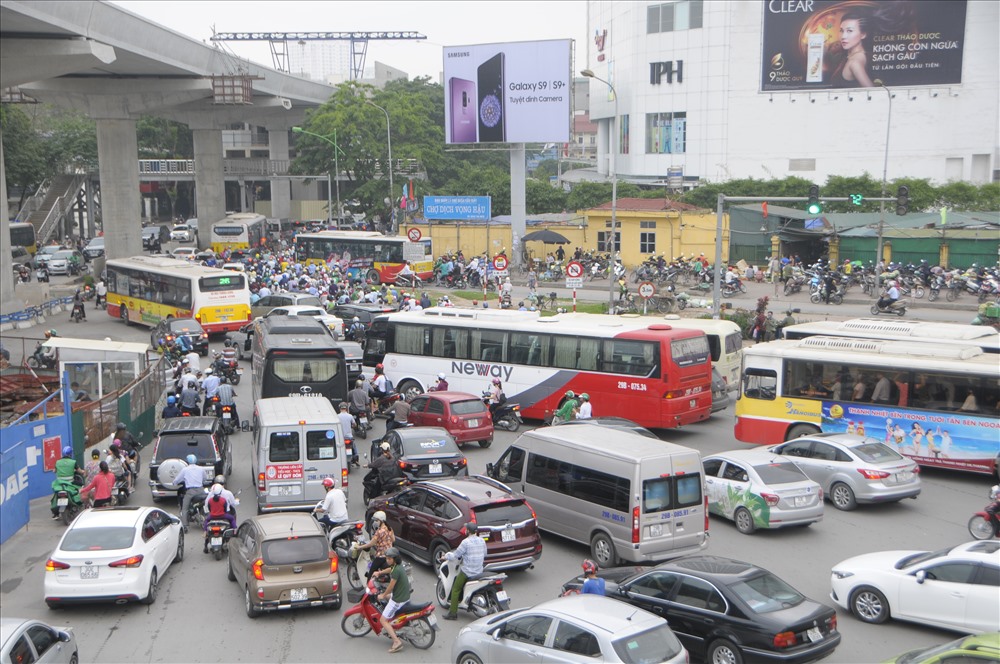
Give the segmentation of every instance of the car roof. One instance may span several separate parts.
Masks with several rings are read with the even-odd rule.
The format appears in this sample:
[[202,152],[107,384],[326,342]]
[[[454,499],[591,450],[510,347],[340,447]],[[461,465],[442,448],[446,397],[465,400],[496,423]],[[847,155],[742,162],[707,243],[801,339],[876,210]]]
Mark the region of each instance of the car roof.
[[434,391],[419,396],[425,396],[434,398],[449,402],[463,401],[472,400],[481,401],[483,397],[477,397],[476,395],[469,393],[454,391]]
[[300,313],[305,310],[319,310],[322,315],[327,315],[327,312],[323,310],[320,305],[283,305],[275,308],[285,309],[287,311],[287,315],[295,315]]
[[173,318],[166,321],[171,329],[175,329],[182,326],[187,326],[196,329],[203,329],[198,321],[192,318]]
[[[522,498],[509,487],[491,478],[479,475],[469,475],[471,476],[449,478],[431,481],[421,481],[415,482],[410,486],[421,486],[429,488],[472,502],[481,502],[485,500],[496,500],[500,498]],[[503,492],[499,497],[493,494],[498,491]]]
[[699,576],[718,579],[727,583],[731,583],[737,580],[756,576],[765,570],[750,563],[733,559],[717,556],[699,555],[676,559],[660,565],[654,569],[666,569],[688,573]]
[[291,512],[282,512],[251,517],[263,533],[266,539],[271,539],[289,536],[293,533],[300,533],[307,536],[322,535],[323,531],[316,520],[309,513]]
[[730,460],[748,464],[773,463],[791,463],[788,457],[776,454],[766,449],[758,448],[749,448],[726,451],[705,455],[702,459],[714,458]]
[[579,425],[583,425],[600,426],[617,430],[634,432],[649,438],[658,439],[656,435],[649,430],[628,419],[614,416],[606,416],[593,418],[569,420],[562,421],[552,426]]
[[218,420],[214,417],[184,417],[182,418],[169,418],[160,430],[160,435],[166,434],[183,433],[208,433],[213,431],[217,428]]
[[399,437],[400,441],[405,445],[421,441],[437,440],[451,441],[453,445],[457,446],[453,437],[449,434],[447,430],[441,427],[408,427],[406,428],[399,428],[394,430]]
[[878,439],[868,436],[860,436],[852,434],[827,432],[820,432],[796,438],[786,442],[791,442],[803,438],[809,440],[816,440],[838,444],[848,447],[855,447],[865,444],[882,443]]
[[151,511],[158,508],[143,506],[119,506],[88,509],[81,512],[69,528],[120,527],[135,527]]
[[992,540],[984,540],[982,541],[973,541],[960,544],[952,548],[947,554],[949,557],[954,556],[968,557],[986,562],[998,563],[998,552],[1000,552],[1000,541]]
[[548,600],[525,610],[528,611],[544,611],[577,624],[584,624],[593,631],[602,631],[609,635],[619,637],[637,631],[643,631],[658,623],[666,623],[664,619],[636,606],[607,597],[590,594],[575,594]]

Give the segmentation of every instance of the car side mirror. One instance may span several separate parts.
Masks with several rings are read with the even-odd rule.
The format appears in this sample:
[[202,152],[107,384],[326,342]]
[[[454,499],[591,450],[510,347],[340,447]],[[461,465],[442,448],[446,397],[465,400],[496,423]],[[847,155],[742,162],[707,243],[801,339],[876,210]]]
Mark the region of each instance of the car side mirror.
[[70,642],[72,639],[72,635],[67,632],[62,630],[58,630],[57,633],[58,640],[61,642],[66,643]]
[[494,471],[494,467],[493,463],[489,462],[486,465],[486,472],[487,476],[492,477],[495,479]]
[[181,519],[177,517],[172,515],[168,515],[170,518],[170,522],[173,524],[179,524],[181,523]]
[[152,433],[152,434],[154,437],[159,435],[160,431],[161,430],[155,429],[154,429]]
[[244,343],[244,350],[247,351],[251,351],[251,346],[252,344],[250,335],[248,335],[247,338]]
[[926,579],[926,570],[920,570],[916,572],[915,577],[918,584],[923,584]]
[[232,528],[228,528],[223,532],[223,536],[226,538],[231,538],[235,536],[236,531]]

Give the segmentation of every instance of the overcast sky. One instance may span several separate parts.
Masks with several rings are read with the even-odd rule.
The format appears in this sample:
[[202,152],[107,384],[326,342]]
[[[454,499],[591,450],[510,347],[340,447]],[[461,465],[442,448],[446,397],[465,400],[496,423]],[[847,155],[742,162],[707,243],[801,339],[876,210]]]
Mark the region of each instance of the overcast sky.
[[[298,1],[182,1],[122,0],[113,3],[166,27],[199,40],[208,41],[214,29],[218,32],[259,31],[416,31],[428,37],[422,41],[369,41],[365,67],[371,68],[375,60],[407,72],[410,77],[428,76],[437,83],[442,69],[442,46],[568,38],[576,40],[576,71],[583,69],[586,56],[586,2],[582,0],[561,1],[503,2],[466,0],[446,2]],[[273,65],[268,42],[226,42],[237,55],[268,66]]]

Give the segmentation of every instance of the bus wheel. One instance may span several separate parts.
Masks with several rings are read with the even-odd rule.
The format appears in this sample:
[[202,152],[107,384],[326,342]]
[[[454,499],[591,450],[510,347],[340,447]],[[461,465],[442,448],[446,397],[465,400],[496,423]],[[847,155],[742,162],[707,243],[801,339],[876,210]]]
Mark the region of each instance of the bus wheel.
[[812,435],[819,433],[819,429],[815,426],[804,424],[799,424],[790,428],[786,436],[786,440],[792,440],[801,437],[801,436]]
[[366,279],[373,284],[379,284],[381,280],[380,276],[377,270],[371,268],[366,275]]
[[126,306],[123,303],[120,308],[120,318],[122,322],[126,325],[130,325],[129,313]]
[[423,393],[423,391],[419,384],[411,380],[406,380],[401,383],[398,389],[400,395],[405,398],[413,398]]

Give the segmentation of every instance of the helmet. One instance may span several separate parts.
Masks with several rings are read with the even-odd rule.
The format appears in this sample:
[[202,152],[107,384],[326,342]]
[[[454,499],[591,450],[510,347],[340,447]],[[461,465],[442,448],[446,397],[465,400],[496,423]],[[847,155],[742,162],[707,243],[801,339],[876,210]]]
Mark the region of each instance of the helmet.
[[341,410],[348,410],[348,405],[346,401],[340,403],[339,408]]
[[582,563],[583,572],[587,574],[591,573],[595,573],[598,571],[598,567],[596,563],[589,559],[585,559]]
[[352,322],[360,322],[360,320],[358,316],[354,316],[352,319]]
[[91,453],[91,457],[96,459],[100,458],[100,453],[99,449],[95,448],[94,448]]
[[580,398],[580,399],[585,401],[589,401],[589,394],[585,393],[581,393]]
[[445,380],[445,375],[443,372],[439,372],[437,376],[438,379],[441,380]]
[[380,363],[376,365],[375,370],[378,372],[380,372],[384,370],[384,368],[383,364]]
[[335,485],[335,481],[331,477],[327,477],[323,479],[322,484],[326,489],[332,489]]
[[1000,499],[1000,485],[993,485],[990,490],[990,495],[991,499],[995,500]]
[[211,495],[217,496],[222,494],[223,489],[223,485],[216,483],[211,486],[210,491]]
[[384,523],[386,519],[385,512],[380,510],[372,514],[372,520],[376,520]]
[[116,438],[110,446],[110,450],[112,451],[116,451],[120,450],[121,446],[121,442],[120,440]]
[[204,373],[207,374],[211,374],[213,373],[213,369],[210,367],[206,369]]
[[45,337],[47,338],[56,337],[57,333],[55,329],[50,329],[45,332]]
[[225,384],[228,382],[225,374],[223,374],[219,376],[220,384]]
[[390,450],[390,445],[388,442],[384,442],[380,444],[380,448],[382,451],[386,451]]
[[176,397],[171,395],[172,396],[168,396],[167,401],[167,403],[172,405],[176,403]]
[[224,346],[227,348],[232,347],[233,345],[233,343],[231,339],[226,339],[224,342]]
[[188,454],[185,459],[187,463],[192,465],[197,463],[197,457],[193,454]]
[[363,386],[363,381],[362,379],[358,379],[357,381],[356,379],[355,387],[360,388]]
[[116,425],[116,431],[119,431],[127,429],[126,425],[122,422],[118,422]]
[[575,392],[571,390],[567,390],[566,394],[565,392],[565,397],[568,398],[575,398]]
[[224,485],[225,483],[225,478],[224,476],[220,474],[221,475],[216,475],[214,479],[214,483],[220,485]]
[[492,380],[492,384],[497,385],[501,385],[501,382],[499,378],[495,378]]
[[384,555],[385,559],[390,557],[398,561],[400,558],[400,553],[398,549],[393,546],[385,550]]
[[62,450],[62,456],[65,457],[72,457],[73,455],[73,447],[71,446],[65,446]]
[[478,525],[474,520],[469,522],[465,523],[464,527],[468,535],[475,535],[478,531]]

